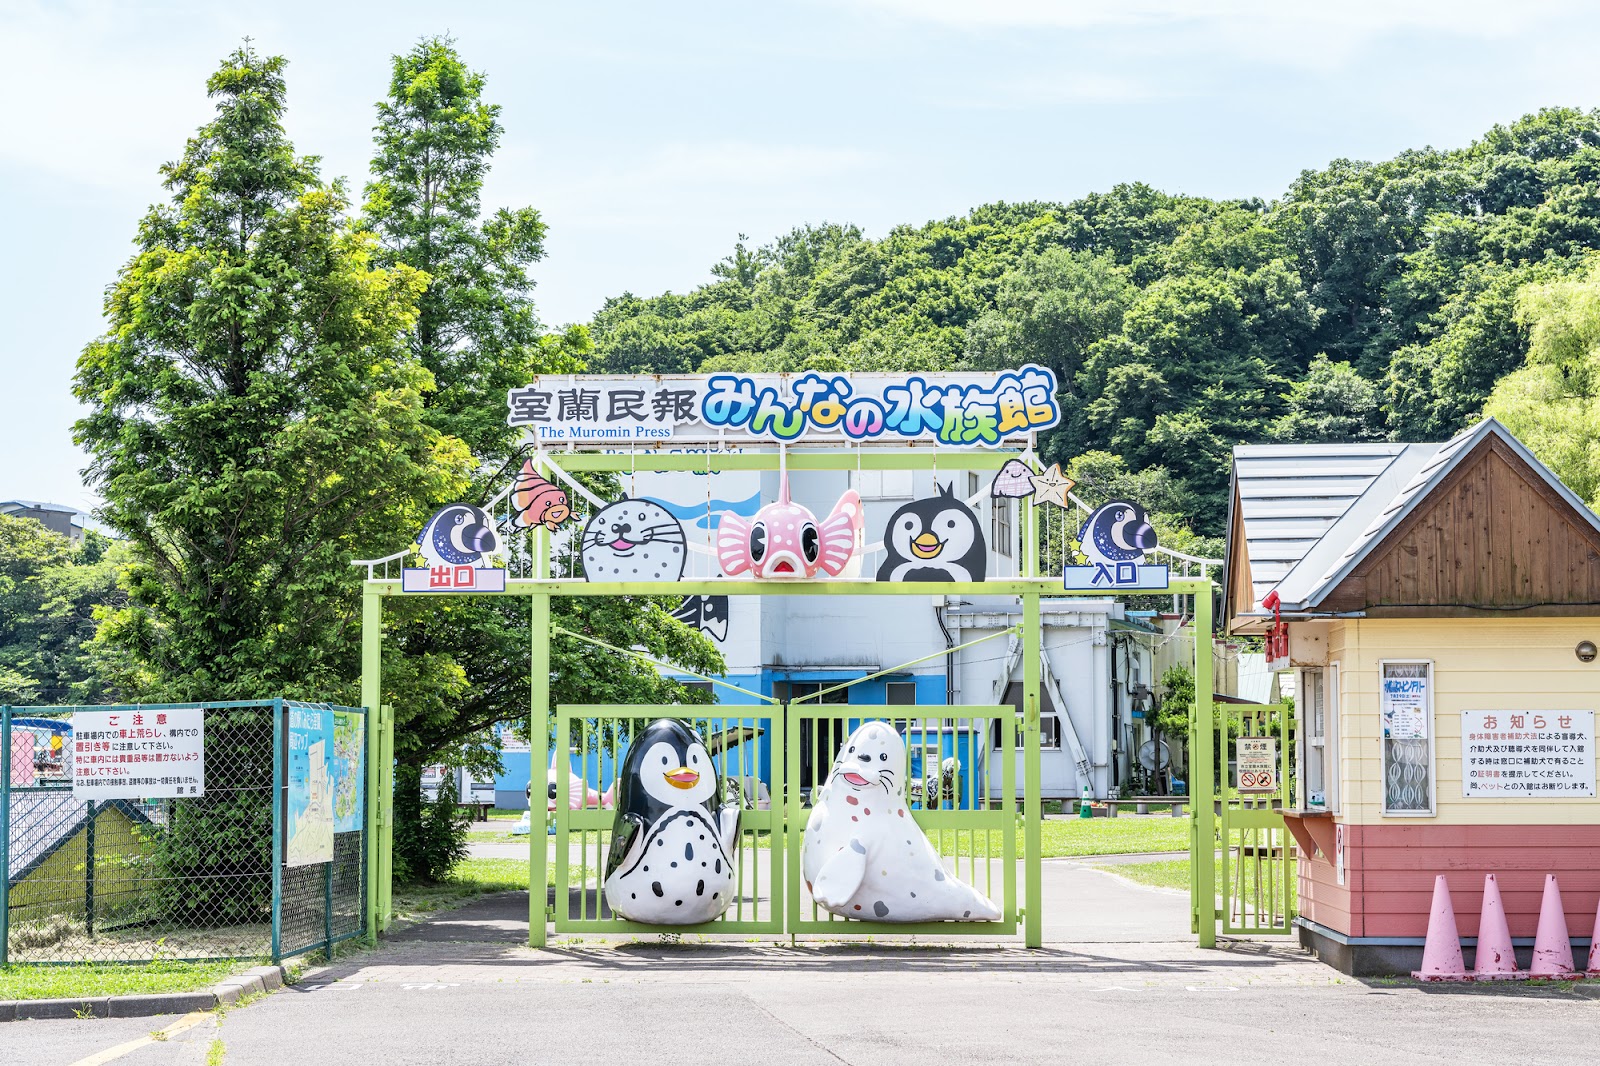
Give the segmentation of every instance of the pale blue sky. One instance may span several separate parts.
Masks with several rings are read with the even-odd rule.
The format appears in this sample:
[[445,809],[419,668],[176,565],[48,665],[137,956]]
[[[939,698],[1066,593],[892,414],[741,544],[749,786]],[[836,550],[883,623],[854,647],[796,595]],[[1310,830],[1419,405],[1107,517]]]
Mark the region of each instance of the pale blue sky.
[[469,63],[488,74],[488,98],[502,105],[506,135],[486,192],[487,206],[533,204],[550,225],[547,259],[535,271],[540,312],[548,324],[587,319],[607,295],[693,288],[743,231],[760,243],[802,222],[856,222],[876,237],[895,224],[957,214],[987,200],[1068,199],[1124,181],[1143,180],[1170,191],[1219,196],[1278,196],[1299,171],[1339,157],[1382,159],[1410,146],[1459,147],[1489,127],[1545,105],[1600,105],[1600,19],[1592,5],[1560,0],[1352,0],[1303,5],[1289,0],[970,0],[799,0],[795,2],[438,4],[250,3],[0,3],[0,85],[7,110],[0,142],[0,201],[9,205],[0,271],[0,357],[9,389],[0,422],[0,497],[46,498],[89,507],[69,429],[79,412],[68,391],[77,351],[100,331],[100,294],[126,256],[138,216],[161,194],[157,168],[210,113],[202,82],[242,36],[289,58],[289,129],[301,151],[322,156],[324,174],[364,181],[374,103],[387,87],[389,57],[423,35],[449,31]]

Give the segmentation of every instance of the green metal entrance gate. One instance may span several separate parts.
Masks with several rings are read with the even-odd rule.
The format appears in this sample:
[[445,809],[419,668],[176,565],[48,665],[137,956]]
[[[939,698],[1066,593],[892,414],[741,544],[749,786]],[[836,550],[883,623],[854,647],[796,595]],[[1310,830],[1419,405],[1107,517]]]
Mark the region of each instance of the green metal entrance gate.
[[[905,717],[910,707],[794,703],[770,707],[559,706],[556,711],[554,902],[549,916],[557,933],[683,933],[687,927],[636,923],[614,916],[604,902],[603,884],[614,816],[610,792],[631,735],[658,717],[686,717],[705,738],[727,796],[741,803],[734,901],[722,916],[694,931],[726,934],[837,933],[859,929],[862,923],[821,912],[803,888],[799,853],[813,793],[826,777],[842,740],[865,721],[888,720],[906,739],[910,810],[951,872],[994,899],[1004,910],[1001,922],[873,925],[879,932],[993,936],[1016,934],[1024,907],[1018,896],[1017,735],[1024,722],[1010,706],[939,706],[935,717]],[[1023,768],[1024,784],[1036,789],[1039,763],[1036,746]],[[1001,795],[989,796],[990,758],[1001,759]],[[1026,857],[1026,881],[1037,894],[1038,849]]]
[[[801,845],[814,791],[824,781],[841,741],[866,721],[887,720],[907,741],[906,779],[910,784],[910,811],[949,870],[1002,906],[1003,916],[999,922],[934,922],[868,926],[883,933],[932,933],[940,935],[1012,935],[1018,928],[1017,864],[1016,735],[1021,721],[1010,706],[937,706],[938,717],[906,717],[906,712],[923,708],[790,702],[787,709],[788,933],[833,934],[861,929],[862,923],[820,910],[802,883]],[[994,799],[988,794],[989,758],[1001,758],[1002,794]],[[1037,789],[1039,762],[1036,750],[1023,771]],[[1037,884],[1039,856],[1036,848],[1028,857],[1029,884]]]
[[[614,916],[604,902],[603,885],[614,815],[608,800],[630,736],[647,723],[660,717],[681,717],[692,722],[706,741],[726,796],[738,797],[741,807],[737,846],[729,857],[736,872],[734,900],[721,917],[697,930],[720,933],[780,933],[784,931],[784,864],[782,803],[784,755],[781,713],[777,707],[689,706],[561,706],[556,709],[554,902],[551,916],[557,933],[683,932],[686,927],[635,923]],[[571,778],[562,779],[563,751]],[[770,786],[763,782],[763,770],[770,767]],[[536,835],[532,846],[543,846]],[[573,798],[582,804],[573,810]]]
[[[1217,718],[1222,751],[1233,751],[1233,765],[1221,780],[1218,831],[1221,847],[1221,920],[1223,932],[1236,935],[1287,934],[1294,915],[1294,844],[1281,813],[1289,795],[1290,740],[1289,711],[1287,705],[1219,704]],[[1269,784],[1259,778],[1261,761],[1271,762],[1275,772]],[[1230,718],[1238,731],[1230,744]]]

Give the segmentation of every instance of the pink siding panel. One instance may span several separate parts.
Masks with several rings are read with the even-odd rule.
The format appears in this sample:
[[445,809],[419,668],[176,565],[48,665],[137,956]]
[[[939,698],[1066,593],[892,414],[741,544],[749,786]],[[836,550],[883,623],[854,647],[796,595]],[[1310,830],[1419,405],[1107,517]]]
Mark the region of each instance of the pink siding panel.
[[1600,826],[1482,826],[1406,824],[1346,826],[1346,886],[1335,886],[1331,859],[1300,859],[1301,914],[1327,927],[1354,936],[1425,936],[1434,876],[1446,873],[1461,936],[1477,936],[1484,874],[1495,871],[1513,937],[1535,935],[1546,873],[1557,874],[1569,930],[1573,936],[1590,936],[1600,895]]

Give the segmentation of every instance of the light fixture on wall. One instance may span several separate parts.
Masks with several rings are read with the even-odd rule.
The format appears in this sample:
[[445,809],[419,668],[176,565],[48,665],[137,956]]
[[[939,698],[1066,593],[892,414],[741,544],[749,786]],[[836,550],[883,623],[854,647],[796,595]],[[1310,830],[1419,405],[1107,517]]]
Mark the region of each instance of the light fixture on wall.
[[1597,656],[1597,647],[1594,641],[1584,640],[1578,643],[1575,648],[1575,653],[1578,659],[1584,663],[1589,663],[1594,661]]

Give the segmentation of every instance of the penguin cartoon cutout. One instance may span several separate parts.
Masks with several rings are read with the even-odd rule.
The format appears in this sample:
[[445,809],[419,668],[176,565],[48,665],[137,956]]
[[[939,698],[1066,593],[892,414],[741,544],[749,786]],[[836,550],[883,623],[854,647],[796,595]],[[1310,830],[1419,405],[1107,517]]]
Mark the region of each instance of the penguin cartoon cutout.
[[604,884],[605,901],[614,914],[631,921],[654,924],[689,925],[714,920],[729,906],[734,888],[734,873],[729,857],[737,842],[739,810],[736,804],[713,807],[721,791],[712,759],[700,735],[680,720],[662,718],[652,722],[632,739],[617,782],[616,813]]
[[986,579],[987,546],[978,515],[954,494],[952,484],[937,487],[937,496],[903,505],[891,517],[883,537],[886,558],[875,575],[877,581],[982,581]]
[[687,556],[686,538],[682,525],[660,505],[649,500],[625,498],[596,511],[583,530],[581,541],[585,578],[590,581],[678,581],[683,573]]
[[486,566],[488,557],[500,550],[500,541],[493,522],[481,508],[472,505],[456,503],[443,507],[430,519],[418,536],[418,546],[429,567],[472,565]]

